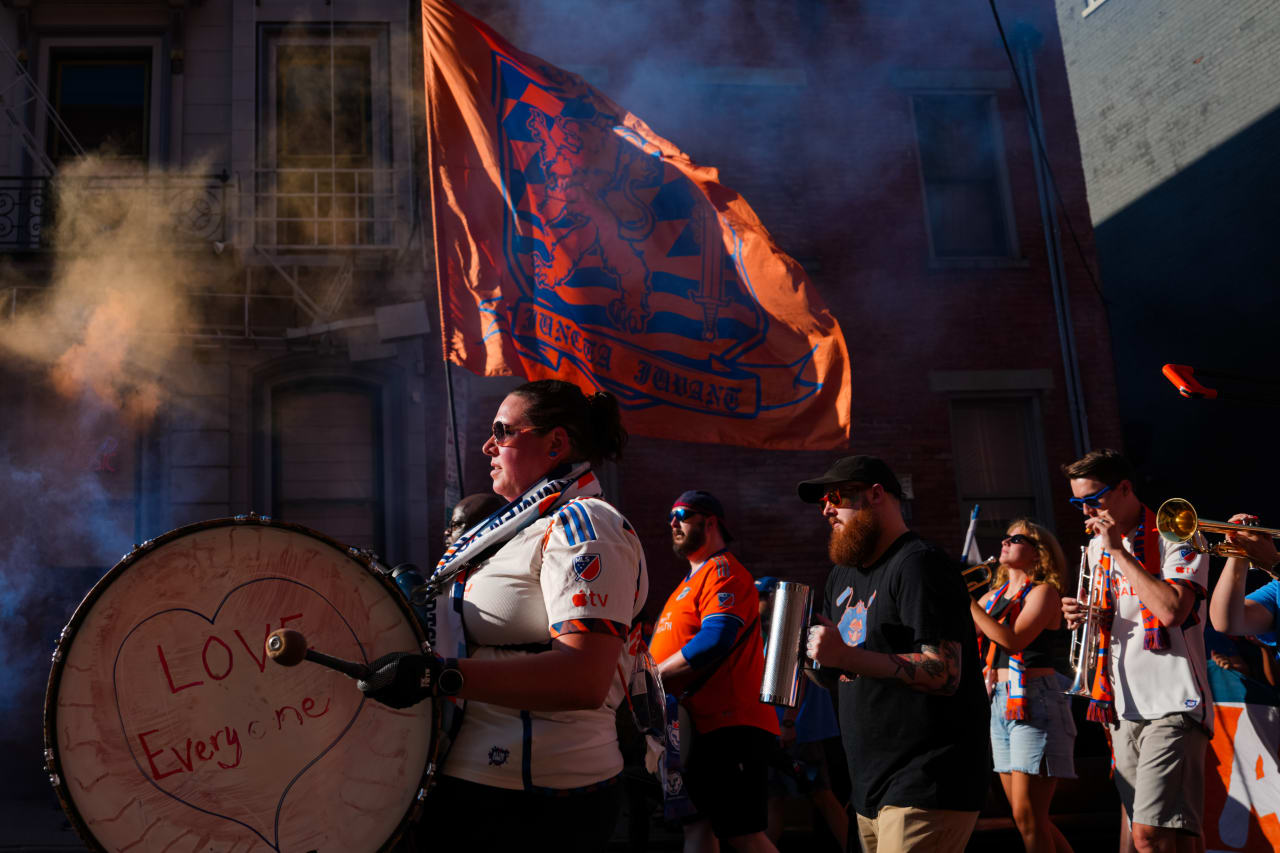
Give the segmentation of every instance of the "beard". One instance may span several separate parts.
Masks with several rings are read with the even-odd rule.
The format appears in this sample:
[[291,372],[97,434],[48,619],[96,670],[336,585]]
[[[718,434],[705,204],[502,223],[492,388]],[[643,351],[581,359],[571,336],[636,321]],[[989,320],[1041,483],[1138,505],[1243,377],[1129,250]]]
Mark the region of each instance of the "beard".
[[828,550],[829,558],[835,565],[853,566],[863,566],[872,555],[881,531],[880,525],[869,509],[863,509],[856,512],[850,520],[832,529]]
[[674,531],[672,545],[674,553],[679,557],[686,557],[702,548],[706,541],[705,526],[705,520],[696,525],[690,525],[682,539],[677,540]]

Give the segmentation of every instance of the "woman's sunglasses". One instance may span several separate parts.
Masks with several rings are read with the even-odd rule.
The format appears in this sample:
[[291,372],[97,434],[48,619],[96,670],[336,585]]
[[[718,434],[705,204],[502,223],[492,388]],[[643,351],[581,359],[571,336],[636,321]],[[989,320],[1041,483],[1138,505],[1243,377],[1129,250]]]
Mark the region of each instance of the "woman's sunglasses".
[[505,446],[518,435],[525,432],[537,430],[537,427],[532,427],[514,428],[501,421],[494,421],[491,427],[491,434],[496,444],[500,446]]
[[1086,506],[1093,508],[1100,508],[1100,503],[1098,499],[1111,490],[1112,486],[1108,485],[1096,492],[1081,498],[1072,497],[1068,499],[1072,505],[1081,510]]
[[1020,533],[1007,536],[1002,540],[1002,545],[1016,545],[1020,544],[1029,545],[1034,547],[1038,544],[1037,540],[1030,536]]

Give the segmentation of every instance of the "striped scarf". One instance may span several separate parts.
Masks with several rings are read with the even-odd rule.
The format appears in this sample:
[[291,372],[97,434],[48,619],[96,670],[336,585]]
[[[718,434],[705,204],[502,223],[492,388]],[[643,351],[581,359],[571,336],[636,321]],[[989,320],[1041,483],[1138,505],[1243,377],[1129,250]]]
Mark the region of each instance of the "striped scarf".
[[[1007,684],[1007,698],[1005,712],[1005,720],[1025,720],[1027,716],[1024,651],[1008,654],[1012,678]],[[978,634],[979,658],[984,661],[984,679],[991,683],[995,676],[995,661],[998,645],[979,629]],[[1022,608],[1026,596],[1034,585],[1030,582],[1026,582],[995,621],[1001,624],[1013,625]],[[1006,581],[984,606],[985,612],[989,615],[1008,590],[1010,581]]]
[[1099,564],[1095,571],[1099,573],[1091,589],[1092,595],[1086,605],[1098,608],[1098,622],[1097,643],[1093,652],[1097,660],[1086,719],[1105,724],[1115,723],[1114,691],[1110,673],[1110,651],[1112,627],[1114,612],[1114,587],[1110,553],[1104,550],[1101,554]]
[[[468,652],[462,619],[463,599],[465,584],[474,563],[482,562],[523,529],[577,498],[597,496],[603,491],[588,462],[558,466],[518,497],[461,535],[444,553],[430,579],[440,585],[441,592],[425,602],[427,638],[432,650],[445,657],[464,658]],[[444,729],[450,736],[457,735],[466,701],[451,696],[443,705]]]

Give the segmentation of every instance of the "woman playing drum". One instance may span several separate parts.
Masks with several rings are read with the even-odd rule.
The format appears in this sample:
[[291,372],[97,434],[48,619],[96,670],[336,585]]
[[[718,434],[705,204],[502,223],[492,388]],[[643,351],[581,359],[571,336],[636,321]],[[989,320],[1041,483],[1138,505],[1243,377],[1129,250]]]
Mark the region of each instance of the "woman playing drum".
[[544,379],[520,385],[502,401],[483,449],[489,457],[493,490],[509,503],[458,538],[438,564],[433,579],[448,578],[459,566],[466,567],[441,586],[427,629],[436,655],[389,656],[373,664],[374,675],[360,685],[370,697],[398,708],[431,696],[452,696],[451,705],[464,706],[436,789],[428,799],[424,828],[444,850],[452,840],[491,849],[553,839],[559,849],[597,851],[607,846],[619,809],[621,760],[614,715],[626,689],[619,672],[630,671],[623,642],[648,593],[643,549],[629,522],[604,500],[592,464],[619,456],[627,440],[616,401],[608,392],[587,396],[571,383]]
[[994,764],[1011,807],[1012,815],[1028,853],[1048,853],[1071,850],[1066,840],[1049,819],[1049,807],[1058,778],[1075,778],[1073,755],[1075,727],[1055,665],[1066,668],[1069,636],[1063,627],[1060,606],[1065,559],[1057,540],[1047,529],[1024,519],[1012,522],[1003,541],[999,562],[988,593],[971,605],[991,704],[991,733]]

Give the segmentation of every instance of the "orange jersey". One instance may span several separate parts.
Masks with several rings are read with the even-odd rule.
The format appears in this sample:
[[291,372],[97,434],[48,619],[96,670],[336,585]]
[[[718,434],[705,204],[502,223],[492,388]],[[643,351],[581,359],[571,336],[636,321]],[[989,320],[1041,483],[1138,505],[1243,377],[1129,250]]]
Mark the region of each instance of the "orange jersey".
[[715,671],[692,696],[682,702],[690,713],[696,730],[703,733],[726,726],[747,725],[778,734],[777,716],[772,706],[761,703],[759,696],[764,668],[763,645],[758,617],[759,601],[752,576],[730,552],[724,551],[705,561],[677,586],[668,599],[656,625],[650,646],[654,659],[661,662],[678,652],[698,633],[706,617],[723,614],[740,621],[739,631],[750,631],[751,635],[737,643],[728,657],[717,661]]

